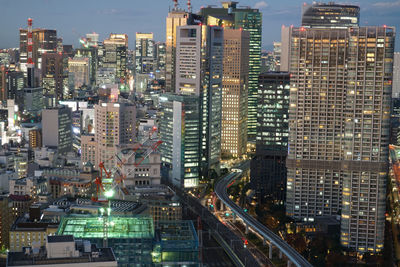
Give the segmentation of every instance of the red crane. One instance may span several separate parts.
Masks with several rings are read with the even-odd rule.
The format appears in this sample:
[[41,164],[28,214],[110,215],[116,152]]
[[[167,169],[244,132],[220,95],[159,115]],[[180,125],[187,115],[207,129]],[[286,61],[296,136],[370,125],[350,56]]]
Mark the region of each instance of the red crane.
[[[126,153],[124,156],[120,156],[119,153],[116,154],[108,160],[115,158],[117,162],[115,167],[112,168],[111,171],[107,171],[104,165],[104,162],[100,162],[99,165],[100,175],[94,180],[94,184],[96,184],[96,196],[92,197],[92,201],[99,202],[108,202],[108,199],[112,197],[114,193],[114,190],[118,187],[124,194],[128,193],[127,189],[123,186],[123,180],[131,174],[134,170],[134,169],[124,175],[122,166],[123,167],[134,155],[135,159],[133,165],[136,169],[147,157],[161,145],[162,141],[159,140],[154,142],[151,139],[152,136],[157,129],[158,128],[154,126],[147,137],[142,142],[138,144],[133,148],[128,148],[121,151],[122,155]],[[143,153],[138,153],[139,149],[143,148],[148,147]],[[136,155],[142,156],[136,161]]]

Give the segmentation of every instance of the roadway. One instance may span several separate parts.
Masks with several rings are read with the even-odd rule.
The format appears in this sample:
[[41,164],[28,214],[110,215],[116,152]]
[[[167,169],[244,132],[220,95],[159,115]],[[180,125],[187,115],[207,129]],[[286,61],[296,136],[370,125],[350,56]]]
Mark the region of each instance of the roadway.
[[[229,198],[227,191],[227,187],[236,179],[240,178],[243,172],[235,172],[227,175],[219,181],[217,183],[215,186],[215,192],[219,199],[234,212],[234,214],[242,219],[246,225],[250,227],[256,231],[267,240],[268,240],[281,251],[285,254],[290,261],[297,266],[302,267],[312,267],[312,265],[302,256],[293,248],[277,235],[246,212]],[[249,161],[246,161],[235,168],[243,171],[248,169]]]

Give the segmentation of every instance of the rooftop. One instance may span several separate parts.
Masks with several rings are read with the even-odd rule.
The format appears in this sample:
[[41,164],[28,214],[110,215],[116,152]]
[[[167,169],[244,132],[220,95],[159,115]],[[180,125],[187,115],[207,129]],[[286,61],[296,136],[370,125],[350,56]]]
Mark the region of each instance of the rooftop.
[[[131,239],[136,238],[153,238],[154,234],[153,219],[150,217],[142,217],[138,216],[134,217],[112,216],[108,216],[109,223],[108,232],[108,239],[119,238],[127,238]],[[76,238],[92,239],[95,238],[103,238],[103,233],[104,223],[102,218],[97,216],[70,215],[63,218],[56,234],[59,235],[72,235]]]
[[59,235],[61,236],[50,236],[46,237],[48,238],[48,243],[52,243],[67,242],[74,242],[74,238],[73,235],[61,235],[63,236]]
[[103,248],[97,249],[95,245],[92,245],[91,252],[82,252],[82,254],[77,257],[50,258],[47,258],[46,250],[42,247],[39,252],[35,254],[31,253],[28,254],[24,252],[9,252],[7,258],[7,266],[27,266],[44,265],[53,266],[56,264],[80,264],[92,262],[115,262],[115,266],[117,266],[116,258],[111,248]]

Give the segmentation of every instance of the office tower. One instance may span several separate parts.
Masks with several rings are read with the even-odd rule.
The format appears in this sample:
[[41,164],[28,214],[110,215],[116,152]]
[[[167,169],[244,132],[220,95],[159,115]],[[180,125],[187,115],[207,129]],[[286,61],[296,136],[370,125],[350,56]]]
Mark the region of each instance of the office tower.
[[127,74],[127,67],[126,69],[127,59],[128,39],[128,35],[124,34],[115,34],[111,33],[108,39],[105,39],[103,43],[104,45],[104,51],[102,54],[102,67],[111,68],[116,68],[116,76],[122,83],[125,81]]
[[135,73],[142,73],[140,74],[148,73],[152,73],[154,70],[154,54],[155,56],[154,46],[153,33],[136,33],[135,59]]
[[95,123],[96,127],[95,134],[95,142],[97,143],[95,159],[95,167],[97,168],[100,162],[104,162],[104,166],[109,170],[114,167],[116,163],[114,157],[117,152],[117,146],[132,144],[135,142],[136,112],[136,107],[134,104],[126,103],[105,103],[101,102],[97,105],[95,105]]
[[57,147],[58,153],[63,154],[72,151],[72,120],[71,109],[66,106],[60,106],[48,109],[42,110],[42,143],[44,147]]
[[199,99],[197,96],[181,95],[171,95],[164,95],[160,97],[161,113],[159,130],[160,134],[160,138],[163,142],[160,147],[162,166],[162,171],[171,183],[181,188],[197,187],[199,185],[200,171],[200,126]]
[[288,148],[288,138],[289,132],[288,121],[290,81],[289,73],[285,72],[267,72],[260,74],[259,80],[259,87],[256,146],[256,152],[254,157],[251,161],[251,187],[256,193],[258,200],[262,201],[267,197],[271,197],[275,200],[284,200],[285,196],[284,187],[285,189],[287,171],[285,167]]
[[350,28],[349,33],[348,68],[347,88],[345,103],[344,159],[342,167],[343,172],[341,238],[342,245],[360,252],[377,252],[382,251],[384,244],[384,236],[386,201],[386,180],[388,175],[389,137],[392,87],[395,32],[394,27],[370,27]]
[[75,57],[78,58],[88,58],[90,62],[89,71],[90,86],[91,85],[95,85],[96,79],[96,73],[98,66],[97,48],[95,47],[86,47],[88,48],[83,48],[75,49]]
[[90,63],[89,58],[83,57],[76,57],[72,58],[68,58],[68,69],[70,77],[70,83],[72,86],[71,90],[75,90],[80,88],[85,85],[87,86],[90,85]]
[[293,26],[287,27],[283,25],[282,24],[281,35],[281,52],[280,67],[280,71],[287,72],[289,71],[290,65],[290,61],[291,43],[291,39]]
[[21,99],[24,86],[24,76],[22,72],[18,71],[8,71],[6,78],[6,86],[7,99],[12,99],[17,100]]
[[250,32],[249,70],[248,103],[248,136],[249,140],[255,139],[257,119],[257,101],[258,77],[260,73],[261,63],[261,42],[262,20],[262,16],[258,9],[254,9],[247,7],[237,7],[238,2],[230,1],[226,2],[222,2],[222,8],[210,7],[201,8],[200,15],[204,16],[204,23],[211,25],[223,26],[226,28],[242,29]]
[[220,27],[215,27],[204,25],[188,25],[176,27],[177,33],[176,60],[180,64],[176,64],[176,94],[195,95],[200,97],[201,131],[201,174],[202,178],[214,176],[219,173],[219,167],[221,155],[221,133],[222,99],[222,80],[223,68],[222,64],[223,56],[223,29]]
[[24,115],[36,117],[39,116],[42,110],[44,105],[43,96],[43,88],[41,87],[35,87],[33,88],[24,88],[22,96],[21,102],[17,101],[17,103],[19,106],[19,110],[24,110]]
[[175,90],[174,85],[175,87],[175,79],[176,59],[175,61],[176,51],[175,53],[176,47],[177,27],[180,26],[188,25],[189,19],[192,15],[181,9],[175,8],[168,13],[168,17],[166,19],[166,63],[165,67],[166,71],[166,92],[174,92]]
[[[42,66],[42,54],[49,52],[57,52],[57,34],[56,30],[42,29],[33,29],[32,32],[33,49],[32,50],[32,59],[35,67],[41,70]],[[20,29],[20,66],[22,71],[26,74],[27,68],[28,53],[27,48],[28,38],[26,29]]]
[[155,71],[156,79],[160,79],[165,80],[166,57],[166,47],[165,43],[161,42],[159,42],[155,44]]
[[392,95],[393,97],[398,98],[400,97],[400,52],[395,52],[394,54],[393,73],[393,86]]
[[306,27],[315,28],[340,28],[344,29],[350,27],[357,27],[359,24],[360,13],[360,9],[358,6],[350,5],[335,4],[334,2],[324,3],[319,3],[315,2],[311,5],[307,4],[303,5],[302,26]]
[[52,53],[46,53],[42,55],[42,80],[44,91],[44,95],[54,98],[54,105],[58,101],[63,99],[64,84],[64,80],[66,76],[64,73],[64,58],[63,54],[54,52]]
[[273,42],[274,49],[273,50],[273,54],[275,67],[275,71],[280,71],[281,54],[282,46],[281,48],[282,44],[281,42]]
[[249,32],[238,29],[224,29],[223,71],[222,80],[222,117],[221,152],[227,156],[240,157],[246,153],[247,143],[247,97],[248,93],[249,55],[249,46],[250,36]]
[[289,117],[289,153],[287,161],[288,174],[287,179],[287,214],[293,218],[312,222],[320,216],[333,216],[341,212],[341,239],[342,245],[360,252],[379,252],[383,246],[383,236],[385,201],[385,181],[387,173],[387,160],[389,135],[390,100],[393,57],[394,30],[390,27],[354,27],[347,29],[338,29],[338,24],[328,28],[292,28],[290,72],[291,78]]

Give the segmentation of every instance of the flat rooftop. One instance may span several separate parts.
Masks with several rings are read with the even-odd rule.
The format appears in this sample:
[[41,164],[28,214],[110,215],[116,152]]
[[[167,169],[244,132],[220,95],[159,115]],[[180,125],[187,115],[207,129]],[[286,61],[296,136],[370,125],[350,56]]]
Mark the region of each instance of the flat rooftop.
[[[109,226],[108,231],[108,239],[119,238],[126,238],[130,239],[141,238],[154,238],[154,231],[153,218],[149,217],[139,216],[132,217],[114,216],[113,215],[108,217],[108,222]],[[103,238],[103,229],[104,225],[103,218],[96,216],[72,215],[62,218],[61,222],[56,234],[59,235],[72,235],[76,238],[88,239],[99,238]]]
[[[23,252],[9,252],[7,258],[7,266],[26,266],[45,265],[52,266],[60,264],[81,264],[93,262],[116,262],[115,256],[111,248],[103,248],[97,249],[92,246],[92,252],[90,253],[82,253],[82,255],[78,257],[58,258],[54,258],[48,259],[46,255],[45,251],[41,250],[38,254],[34,255],[30,254],[26,254]],[[93,257],[93,252],[96,253],[97,257]]]

